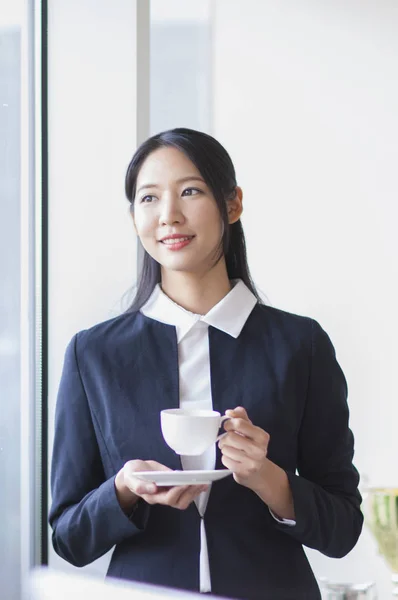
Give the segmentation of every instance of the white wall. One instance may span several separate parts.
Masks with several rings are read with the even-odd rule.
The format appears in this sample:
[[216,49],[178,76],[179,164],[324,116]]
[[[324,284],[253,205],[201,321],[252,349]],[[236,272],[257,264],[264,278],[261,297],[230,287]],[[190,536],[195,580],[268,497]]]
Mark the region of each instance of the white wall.
[[[227,147],[235,163],[239,182],[244,188],[245,207],[244,222],[253,277],[274,306],[316,318],[330,334],[349,384],[352,427],[356,436],[356,463],[360,471],[368,475],[372,484],[398,486],[398,435],[398,383],[396,378],[398,319],[397,159],[398,155],[398,4],[392,0],[262,0],[217,0],[214,4],[214,135]],[[388,572],[366,531],[352,555],[341,561],[334,561],[309,553],[317,573],[343,580],[378,580],[380,597],[389,597]]]
[[[137,0],[68,0],[53,0],[49,5],[49,126],[49,390],[50,454],[52,441],[55,401],[66,345],[75,332],[113,316],[120,310],[120,299],[136,280],[136,241],[124,193],[124,176],[127,165],[140,140],[137,140],[137,103],[148,106],[148,74],[137,68],[137,53],[145,53],[145,47],[137,48],[137,27],[140,27],[140,43],[149,47],[149,40],[143,34],[149,24],[149,6],[142,2],[137,14]],[[55,555],[50,547],[50,565],[63,569],[73,569]],[[86,570],[97,572],[104,570],[109,560],[108,555]],[[140,112],[141,124],[148,116]],[[148,131],[139,133],[146,137]]]

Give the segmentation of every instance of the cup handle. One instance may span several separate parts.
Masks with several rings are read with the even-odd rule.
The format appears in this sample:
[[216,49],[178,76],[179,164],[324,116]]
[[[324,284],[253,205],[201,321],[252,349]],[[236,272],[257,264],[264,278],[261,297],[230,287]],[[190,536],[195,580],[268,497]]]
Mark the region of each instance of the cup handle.
[[[221,417],[220,422],[220,427],[223,422],[228,419],[231,419],[232,417],[224,415],[224,416]],[[217,442],[227,434],[227,432],[223,432],[225,433],[219,435],[216,439],[216,443]]]

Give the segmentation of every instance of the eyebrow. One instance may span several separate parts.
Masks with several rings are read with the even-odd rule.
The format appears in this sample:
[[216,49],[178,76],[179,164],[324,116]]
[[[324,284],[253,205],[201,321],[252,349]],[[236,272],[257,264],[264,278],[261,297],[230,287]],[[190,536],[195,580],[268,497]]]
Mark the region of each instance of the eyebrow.
[[[205,182],[202,177],[196,176],[189,176],[176,180],[176,183],[184,183],[188,181],[199,181],[205,184]],[[136,193],[138,194],[141,190],[148,188],[158,188],[159,186],[160,185],[149,183],[143,185],[138,189]]]

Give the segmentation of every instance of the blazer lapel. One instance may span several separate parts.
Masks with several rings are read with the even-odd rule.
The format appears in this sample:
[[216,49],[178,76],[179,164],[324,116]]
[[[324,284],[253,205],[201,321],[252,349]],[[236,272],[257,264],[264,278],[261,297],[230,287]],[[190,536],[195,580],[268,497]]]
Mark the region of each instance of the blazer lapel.
[[[124,409],[120,411],[120,429],[125,432],[130,430],[130,436],[123,435],[126,440],[124,453],[128,455],[132,447],[141,454],[140,458],[147,460],[155,460],[173,469],[182,469],[180,457],[165,443],[161,430],[160,413],[162,409],[179,408],[179,380],[177,340],[175,327],[164,324],[139,314],[137,317],[138,325],[142,330],[139,335],[134,335],[134,348],[125,344],[117,349],[118,359],[116,359],[118,375],[114,380],[119,383],[119,401],[123,401]],[[122,460],[134,458],[134,456],[122,456]],[[122,436],[117,436],[120,442]]]
[[[234,408],[234,399],[235,394],[230,393],[234,387],[233,374],[231,371],[225,371],[225,367],[228,363],[228,354],[233,353],[236,346],[236,340],[227,334],[209,326],[210,369],[211,371],[211,389],[212,393],[213,409],[224,415],[226,410]],[[216,443],[216,469],[224,469],[225,467],[221,461],[221,451]]]

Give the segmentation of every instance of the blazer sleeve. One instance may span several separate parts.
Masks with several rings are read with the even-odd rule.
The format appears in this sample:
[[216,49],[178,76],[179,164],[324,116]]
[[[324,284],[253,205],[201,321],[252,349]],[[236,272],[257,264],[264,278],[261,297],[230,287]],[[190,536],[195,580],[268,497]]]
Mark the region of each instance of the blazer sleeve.
[[114,546],[129,537],[139,533],[145,526],[145,517],[142,524],[137,525],[128,518],[122,510],[117,499],[114,482],[115,476],[105,479],[103,464],[91,413],[80,374],[76,352],[77,334],[67,347],[57,401],[55,417],[55,431],[51,470],[51,481],[52,503],[49,515],[49,521],[53,531],[52,540],[55,551],[63,558],[75,566],[83,566],[90,563],[104,554]]
[[318,550],[329,557],[338,558],[345,556],[355,545],[362,530],[363,516],[360,509],[361,497],[358,490],[359,476],[352,462],[354,451],[353,435],[348,425],[349,413],[347,402],[347,387],[344,375],[336,359],[334,348],[328,336],[316,321],[312,321],[312,341],[311,364],[307,399],[299,434],[297,467],[298,475],[292,472],[287,472],[293,496],[297,525],[288,527],[281,524],[275,525],[304,545]]

